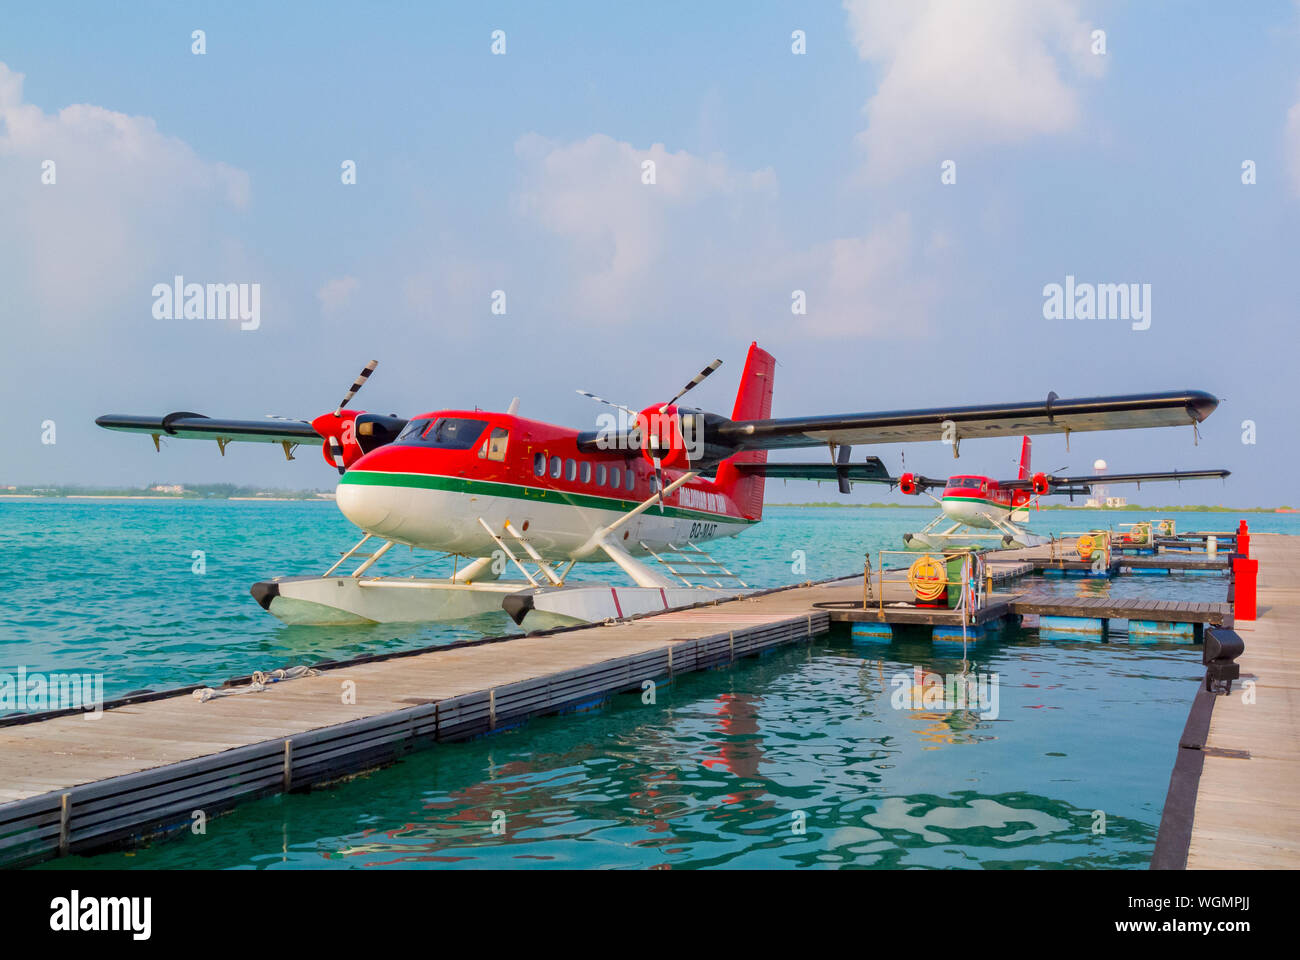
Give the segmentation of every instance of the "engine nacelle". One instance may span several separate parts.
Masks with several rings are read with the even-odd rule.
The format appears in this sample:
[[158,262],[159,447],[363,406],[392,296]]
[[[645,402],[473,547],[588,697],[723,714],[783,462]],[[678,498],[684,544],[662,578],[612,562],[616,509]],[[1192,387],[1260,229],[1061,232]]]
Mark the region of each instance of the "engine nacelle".
[[1031,481],[1033,494],[1041,496],[1050,493],[1050,484],[1045,474],[1041,472],[1034,474]]
[[650,406],[638,414],[637,423],[642,455],[651,464],[657,457],[663,467],[685,469],[690,465],[685,441],[682,434],[678,409],[675,405],[666,407]]
[[322,449],[323,459],[333,467],[347,469],[365,453],[358,441],[356,420],[364,411],[345,409],[337,417],[333,411],[321,415],[311,421],[312,428],[324,438]]
[[914,474],[909,472],[902,475],[899,480],[899,488],[900,492],[906,495],[915,495],[919,492],[915,481]]

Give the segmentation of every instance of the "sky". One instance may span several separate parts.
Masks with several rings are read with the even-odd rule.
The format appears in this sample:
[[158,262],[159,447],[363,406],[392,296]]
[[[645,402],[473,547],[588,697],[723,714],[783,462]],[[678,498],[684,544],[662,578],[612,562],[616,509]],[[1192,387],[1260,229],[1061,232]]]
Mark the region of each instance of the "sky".
[[[95,428],[100,413],[311,417],[333,408],[367,360],[380,365],[354,406],[388,414],[521,403],[520,414],[591,430],[603,409],[575,393],[582,388],[636,408],[666,399],[714,356],[725,364],[691,399],[726,414],[751,339],[777,356],[776,417],[1192,388],[1223,400],[1196,440],[1186,428],[1039,438],[1035,465],[1084,473],[1101,457],[1116,471],[1227,467],[1229,481],[1127,491],[1137,503],[1297,504],[1295,393],[1300,231],[1300,9],[1295,2],[1142,4],[1056,0],[852,0],[842,3],[281,3],[10,4],[0,23],[0,485],[230,482],[281,488],[330,487],[335,477],[311,450],[289,463],[275,447],[173,441],[156,455],[149,439]],[[871,448],[893,470],[1013,474],[1018,438],[964,443],[958,464],[942,444]],[[259,285],[257,328],[226,317],[159,317],[155,285],[185,282]],[[1072,277],[1080,284],[1136,284],[1148,297],[1148,318],[1049,319],[1044,289]],[[835,500],[832,486],[769,484],[768,501]],[[902,500],[881,488],[858,486],[853,501]]]

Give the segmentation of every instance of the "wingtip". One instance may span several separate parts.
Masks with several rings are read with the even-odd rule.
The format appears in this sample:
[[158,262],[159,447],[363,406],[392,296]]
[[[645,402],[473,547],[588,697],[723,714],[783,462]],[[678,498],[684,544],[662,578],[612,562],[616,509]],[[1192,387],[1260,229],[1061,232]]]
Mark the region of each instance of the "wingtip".
[[1216,396],[1204,391],[1191,391],[1188,396],[1187,409],[1197,422],[1202,422],[1216,409],[1220,401]]

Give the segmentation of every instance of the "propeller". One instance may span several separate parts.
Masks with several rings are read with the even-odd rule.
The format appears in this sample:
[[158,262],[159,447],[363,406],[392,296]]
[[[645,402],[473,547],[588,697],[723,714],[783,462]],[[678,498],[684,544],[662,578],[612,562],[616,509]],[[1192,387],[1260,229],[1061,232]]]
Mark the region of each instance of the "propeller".
[[[330,420],[331,414],[323,414],[311,422],[313,427],[326,438],[324,450],[325,458],[341,475],[346,472],[344,443],[340,441],[337,430],[342,430],[345,441],[353,426],[353,422],[345,423],[338,427]],[[343,420],[343,411],[365,384],[378,365],[378,360],[373,360],[366,364],[332,414],[335,420]]]
[[377,367],[378,361],[373,360],[366,364],[334,412],[334,417],[340,417],[343,410],[360,390]]
[[[682,398],[716,371],[724,362],[718,357],[705,367],[681,388],[670,400],[657,406],[657,411],[660,415],[664,414]],[[660,439],[657,433],[649,433],[646,443],[649,447],[650,455],[654,466],[659,510],[664,513],[662,462]],[[648,418],[645,411],[638,412],[626,406],[606,399],[585,390],[577,389],[577,393],[601,403],[617,408],[631,415],[639,428]],[[667,441],[671,449],[672,439],[671,434]]]
[[[720,358],[716,358],[695,376],[668,401],[659,407],[659,413],[663,414],[679,400],[706,379],[720,367],[723,362]],[[662,460],[659,453],[661,446],[657,442],[652,445],[652,458],[656,479],[656,491],[660,514],[664,512],[663,492]],[[651,440],[658,440],[652,433]],[[669,442],[671,446],[671,436]]]

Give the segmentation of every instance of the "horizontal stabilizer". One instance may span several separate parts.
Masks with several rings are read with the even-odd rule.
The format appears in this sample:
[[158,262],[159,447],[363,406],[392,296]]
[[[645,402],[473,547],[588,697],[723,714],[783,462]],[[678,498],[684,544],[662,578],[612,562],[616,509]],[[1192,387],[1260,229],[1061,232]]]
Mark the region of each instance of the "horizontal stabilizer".
[[[1116,484],[1203,479],[1221,479],[1229,476],[1231,471],[1220,469],[1205,470],[1171,471],[1142,473],[1065,476],[1045,475],[1053,493],[1090,493],[1093,486],[1108,486]],[[1002,489],[1032,489],[1032,479],[998,482]]]
[[785,462],[741,463],[735,464],[735,471],[742,476],[762,476],[769,479],[797,479],[835,481],[842,476],[851,482],[862,481],[891,482],[888,471],[879,457],[870,457],[861,462],[844,464],[828,462]]

